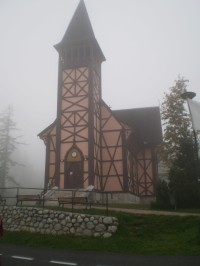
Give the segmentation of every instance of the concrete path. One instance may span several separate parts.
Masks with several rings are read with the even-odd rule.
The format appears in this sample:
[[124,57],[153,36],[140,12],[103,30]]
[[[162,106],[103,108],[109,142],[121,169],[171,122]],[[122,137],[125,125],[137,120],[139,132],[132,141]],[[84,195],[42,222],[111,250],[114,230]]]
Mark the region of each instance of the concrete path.
[[148,210],[132,209],[128,209],[116,208],[108,207],[108,211],[112,210],[113,211],[129,213],[135,214],[150,215],[159,215],[182,216],[200,216],[200,213],[190,213],[180,212],[170,211]]

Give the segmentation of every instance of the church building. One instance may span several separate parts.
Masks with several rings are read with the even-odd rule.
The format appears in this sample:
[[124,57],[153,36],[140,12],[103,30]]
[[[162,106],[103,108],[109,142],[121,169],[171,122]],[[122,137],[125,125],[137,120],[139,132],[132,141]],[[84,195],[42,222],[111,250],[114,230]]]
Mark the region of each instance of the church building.
[[95,37],[85,5],[83,0],[81,0],[61,41],[54,46],[59,55],[58,74],[57,111],[57,116],[54,122],[41,132],[39,136],[44,142],[46,146],[45,179],[45,188],[51,188],[55,186],[61,189],[85,189],[90,185],[94,186],[95,191],[100,192],[108,192],[132,195],[139,198],[153,197],[155,194],[155,185],[158,178],[157,155],[157,148],[162,140],[162,135],[160,114],[159,107],[154,107],[119,110],[111,110],[107,104],[102,100],[101,71],[101,65],[105,58],[103,53]]

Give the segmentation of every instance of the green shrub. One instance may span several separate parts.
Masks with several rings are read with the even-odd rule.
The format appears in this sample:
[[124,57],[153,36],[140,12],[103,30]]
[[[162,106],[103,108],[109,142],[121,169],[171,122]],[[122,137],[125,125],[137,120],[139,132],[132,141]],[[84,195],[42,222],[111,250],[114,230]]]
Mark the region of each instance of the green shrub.
[[162,180],[160,180],[157,185],[156,194],[156,204],[155,202],[154,207],[158,206],[156,207],[163,209],[171,209],[172,207],[172,203],[169,189],[168,184],[166,181]]

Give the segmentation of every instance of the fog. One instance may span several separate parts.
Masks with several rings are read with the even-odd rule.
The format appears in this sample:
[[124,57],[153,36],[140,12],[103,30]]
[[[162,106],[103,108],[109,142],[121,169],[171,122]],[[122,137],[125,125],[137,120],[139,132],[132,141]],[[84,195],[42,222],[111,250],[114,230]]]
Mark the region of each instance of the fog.
[[[113,109],[121,109],[154,106],[158,106],[162,103],[164,95],[180,75],[190,80],[188,89],[197,93],[196,101],[200,101],[200,29],[200,0],[85,0],[86,7],[97,39],[107,60],[102,66],[102,87],[103,99]],[[0,48],[0,113],[11,103],[14,110],[13,119],[20,130],[19,135],[23,135],[22,141],[28,145],[19,145],[15,155],[19,163],[25,164],[22,168],[18,166],[12,169],[12,174],[21,185],[39,187],[44,185],[45,147],[42,141],[36,135],[56,119],[57,87],[57,75],[58,55],[53,46],[60,42],[80,0],[0,0],[0,31],[1,35]]]

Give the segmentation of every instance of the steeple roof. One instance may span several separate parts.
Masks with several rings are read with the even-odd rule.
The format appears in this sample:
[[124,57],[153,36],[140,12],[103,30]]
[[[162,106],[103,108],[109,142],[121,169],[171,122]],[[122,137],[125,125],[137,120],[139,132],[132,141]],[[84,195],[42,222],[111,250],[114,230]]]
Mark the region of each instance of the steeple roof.
[[92,44],[95,46],[95,50],[98,51],[98,55],[100,53],[103,62],[105,58],[97,41],[95,37],[89,17],[83,0],[80,0],[79,5],[78,5],[74,14],[66,31],[60,43],[56,44],[55,47],[58,52],[74,45],[83,44]]
[[71,20],[67,30],[61,42],[64,43],[68,42],[69,40],[71,43],[75,43],[91,39],[95,39],[95,37],[90,20],[85,6],[84,2],[81,0]]

